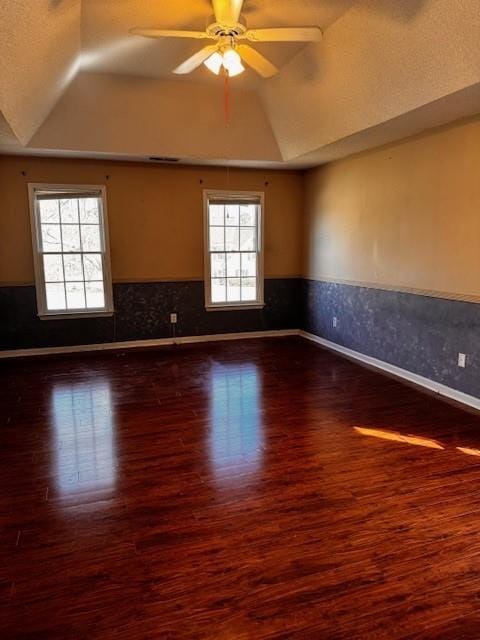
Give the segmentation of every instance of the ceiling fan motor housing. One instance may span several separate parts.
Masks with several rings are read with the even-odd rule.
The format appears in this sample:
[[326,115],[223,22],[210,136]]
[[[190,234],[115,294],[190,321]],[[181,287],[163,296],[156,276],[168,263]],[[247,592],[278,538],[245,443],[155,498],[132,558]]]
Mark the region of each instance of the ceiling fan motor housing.
[[206,31],[208,35],[214,38],[221,38],[225,37],[236,38],[246,33],[247,29],[246,21],[241,15],[238,22],[234,25],[223,25],[215,21],[215,16],[211,16],[207,24]]

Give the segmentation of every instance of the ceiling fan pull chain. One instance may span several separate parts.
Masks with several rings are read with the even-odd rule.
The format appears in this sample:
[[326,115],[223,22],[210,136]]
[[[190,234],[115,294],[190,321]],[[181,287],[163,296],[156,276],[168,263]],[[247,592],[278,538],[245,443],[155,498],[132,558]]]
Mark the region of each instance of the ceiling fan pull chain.
[[224,72],[224,108],[225,126],[228,127],[230,123],[230,93],[229,78],[229,74],[226,69]]

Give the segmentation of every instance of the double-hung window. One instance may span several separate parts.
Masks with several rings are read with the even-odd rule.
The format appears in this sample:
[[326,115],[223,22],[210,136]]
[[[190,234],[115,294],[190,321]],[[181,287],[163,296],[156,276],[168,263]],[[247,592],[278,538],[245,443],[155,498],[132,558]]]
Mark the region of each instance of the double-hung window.
[[113,313],[113,303],[107,228],[105,186],[78,186],[30,184],[29,188],[38,313],[41,318],[55,317],[107,315]]
[[214,191],[204,191],[205,253],[205,296],[207,309],[258,308],[263,307],[263,218],[264,200],[263,193]]

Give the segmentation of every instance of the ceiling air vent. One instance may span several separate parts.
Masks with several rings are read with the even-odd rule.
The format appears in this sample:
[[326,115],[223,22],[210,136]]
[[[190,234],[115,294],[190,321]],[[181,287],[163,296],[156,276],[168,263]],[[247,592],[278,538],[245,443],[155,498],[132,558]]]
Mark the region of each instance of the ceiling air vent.
[[149,160],[153,162],[168,163],[175,163],[179,162],[179,158],[174,157],[162,156],[153,156],[149,157]]

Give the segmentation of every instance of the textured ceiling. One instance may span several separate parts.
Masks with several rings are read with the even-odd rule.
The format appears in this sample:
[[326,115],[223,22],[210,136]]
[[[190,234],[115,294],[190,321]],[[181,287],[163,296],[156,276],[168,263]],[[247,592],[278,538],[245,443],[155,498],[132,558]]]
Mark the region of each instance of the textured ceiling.
[[203,28],[212,8],[208,0],[0,0],[0,152],[63,154],[125,158],[145,158],[151,155],[176,156],[187,162],[252,164],[256,166],[311,166],[480,112],[480,0],[245,0],[243,13],[251,27],[318,25],[324,30],[323,42],[308,45],[276,44],[255,45],[282,69],[272,80],[260,80],[250,72],[231,81],[231,124],[225,127],[223,81],[203,68],[183,79],[173,75],[170,70],[201,46],[203,42],[151,40],[129,35],[131,27]]
[[284,158],[291,159],[397,117],[480,81],[480,2],[476,0],[408,0],[397,2],[382,0],[364,0],[358,3],[326,32],[323,42],[300,53],[286,65],[281,73],[260,89]]
[[19,146],[19,142],[17,138],[14,134],[11,128],[0,111],[0,148],[3,144],[6,147],[15,147]]
[[0,109],[14,133],[22,143],[26,143],[42,122],[72,78],[77,68],[80,43],[80,26],[81,0],[1,0],[0,5]]
[[[86,152],[93,151],[109,152],[116,155],[173,156],[187,157],[196,161],[214,159],[218,162],[229,159],[234,152],[236,160],[259,162],[272,161],[281,162],[282,157],[257,93],[250,90],[232,89],[231,125],[223,127],[223,97],[222,86],[211,86],[200,83],[188,83],[121,75],[80,73],[60,101],[54,112],[31,141],[34,146],[45,149],[73,149]],[[255,135],[248,135],[248,131],[255,131]],[[198,105],[209,105],[199,110]],[[90,126],[93,120],[97,123],[95,127]]]

